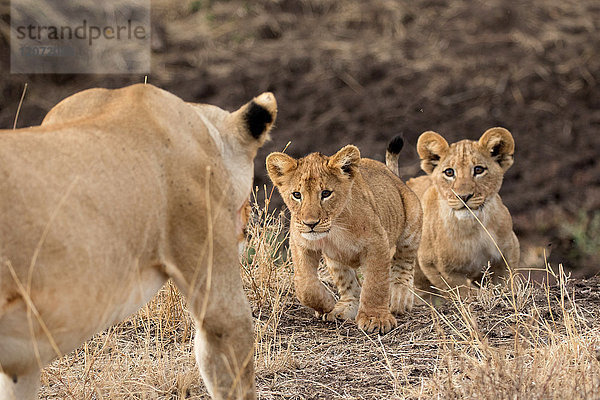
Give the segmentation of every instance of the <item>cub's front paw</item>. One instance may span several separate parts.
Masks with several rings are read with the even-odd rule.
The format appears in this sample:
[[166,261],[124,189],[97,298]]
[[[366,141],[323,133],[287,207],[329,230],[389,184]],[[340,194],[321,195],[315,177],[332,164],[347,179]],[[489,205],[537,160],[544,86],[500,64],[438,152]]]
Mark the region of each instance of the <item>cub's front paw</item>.
[[314,288],[310,288],[310,290],[297,291],[298,298],[302,304],[309,307],[314,309],[316,312],[316,314],[319,318],[322,314],[330,312],[334,308],[335,304],[335,300],[333,296],[323,287],[316,287]]
[[363,311],[359,311],[356,320],[358,327],[363,330],[370,333],[377,331],[382,334],[389,332],[392,328],[397,326],[397,322],[394,316],[387,310],[383,311],[373,311],[367,312]]
[[331,312],[325,313],[321,316],[324,321],[335,321],[336,319],[343,320],[352,320],[356,317],[358,310],[358,300],[340,300],[335,306]]
[[397,314],[403,314],[411,310],[412,310],[414,302],[414,295],[410,288],[403,284],[392,284],[391,289],[390,308],[392,313]]

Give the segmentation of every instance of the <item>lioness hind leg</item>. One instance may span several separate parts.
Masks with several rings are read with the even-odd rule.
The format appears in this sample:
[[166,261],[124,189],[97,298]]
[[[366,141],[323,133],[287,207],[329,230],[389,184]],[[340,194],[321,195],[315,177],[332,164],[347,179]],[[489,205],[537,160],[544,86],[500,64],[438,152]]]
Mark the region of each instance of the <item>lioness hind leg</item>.
[[29,374],[18,376],[16,382],[6,374],[0,373],[0,400],[33,400],[38,398],[38,392],[40,384],[40,370],[35,370]]
[[333,321],[337,319],[348,320],[352,320],[356,317],[358,310],[360,294],[360,285],[357,278],[356,270],[350,267],[331,259],[324,257],[330,274],[339,292],[340,298],[334,307],[332,311],[323,314],[323,320]]
[[392,259],[391,266],[391,285],[390,308],[392,313],[401,314],[408,312],[412,309],[414,302],[414,276],[417,248],[413,245],[404,245],[397,249]]

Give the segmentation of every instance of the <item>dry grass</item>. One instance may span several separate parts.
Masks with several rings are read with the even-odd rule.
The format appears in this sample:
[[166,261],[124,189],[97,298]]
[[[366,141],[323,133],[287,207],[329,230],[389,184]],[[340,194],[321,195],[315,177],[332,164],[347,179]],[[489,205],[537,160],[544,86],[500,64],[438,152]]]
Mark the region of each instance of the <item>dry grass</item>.
[[[436,373],[422,388],[428,395],[448,399],[464,398],[483,399],[589,399],[600,396],[599,331],[594,325],[598,310],[585,310],[575,300],[575,292],[568,290],[568,279],[561,266],[556,274],[548,265],[547,270],[559,283],[551,288],[545,285],[537,286],[520,275],[515,275],[515,289],[511,291],[504,286],[487,285],[480,290],[475,301],[466,304],[454,296],[449,296],[452,307],[460,317],[458,321],[452,321],[435,311],[433,320],[438,327],[441,358],[436,368]],[[481,316],[473,312],[473,308],[483,308],[483,313],[494,313],[502,303],[505,309],[514,308],[514,312],[506,315],[493,315],[490,319],[497,324],[492,330],[480,328]],[[493,334],[498,329],[503,330],[509,337]]]
[[254,202],[252,218],[248,228],[248,241],[241,265],[242,277],[248,296],[251,301],[255,317],[255,366],[257,374],[266,373],[271,373],[283,370],[295,365],[294,358],[290,351],[289,341],[293,341],[293,337],[284,345],[278,330],[282,317],[290,306],[289,300],[292,288],[292,272],[291,257],[289,249],[282,247],[287,237],[282,215],[277,216],[275,211],[269,213],[269,201],[273,192],[268,195],[265,207],[260,207]]
[[[571,283],[563,270],[547,266],[546,273],[556,285],[535,284],[520,274],[512,276],[512,284],[493,285],[487,282],[471,299],[462,300],[449,292],[446,301],[434,307],[418,305],[410,315],[399,317],[399,327],[384,336],[368,335],[358,330],[353,322],[327,323],[314,318],[311,311],[298,304],[293,292],[291,258],[285,245],[284,216],[255,205],[249,229],[249,241],[241,263],[241,276],[255,316],[255,361],[259,399],[335,398],[340,399],[380,398],[441,399],[587,399],[600,397],[600,338],[598,325],[600,280]],[[43,372],[41,398],[112,399],[138,398],[143,399],[208,398],[195,367],[192,349],[192,322],[185,310],[185,303],[175,287],[169,282],[151,302],[130,319],[98,335],[76,351],[56,361]]]
[[197,398],[199,378],[193,357],[193,323],[186,311],[183,299],[172,284],[168,283],[157,295],[154,299],[134,316],[96,336],[79,349],[56,361],[43,371],[41,398],[99,399],[162,398]]

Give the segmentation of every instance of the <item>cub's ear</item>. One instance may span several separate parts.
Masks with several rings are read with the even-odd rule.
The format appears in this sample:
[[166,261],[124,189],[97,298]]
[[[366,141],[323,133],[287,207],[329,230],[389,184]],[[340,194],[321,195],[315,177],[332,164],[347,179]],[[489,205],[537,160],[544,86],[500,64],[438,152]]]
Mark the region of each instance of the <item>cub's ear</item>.
[[268,134],[274,124],[277,114],[277,105],[274,94],[267,92],[256,97],[252,100],[233,113],[236,119],[240,130],[246,133],[248,139],[256,140],[261,144],[269,138]]
[[327,165],[331,168],[337,170],[341,170],[342,173],[349,176],[351,179],[355,176],[358,170],[358,165],[360,161],[360,153],[359,149],[355,146],[351,145],[347,145],[340,150],[335,154],[330,157]]
[[271,180],[277,187],[281,187],[285,182],[285,176],[296,169],[298,165],[298,161],[286,154],[279,152],[275,152],[268,155],[266,159],[266,165],[269,176]]
[[446,155],[449,149],[449,146],[446,140],[438,133],[431,131],[426,131],[420,135],[417,144],[417,151],[421,159],[421,167],[427,174],[431,174],[438,164],[440,159]]
[[515,147],[514,140],[510,132],[504,128],[500,127],[495,127],[487,130],[481,137],[479,141],[479,145],[483,152],[487,152],[500,166],[505,171],[512,166],[514,160],[513,156]]

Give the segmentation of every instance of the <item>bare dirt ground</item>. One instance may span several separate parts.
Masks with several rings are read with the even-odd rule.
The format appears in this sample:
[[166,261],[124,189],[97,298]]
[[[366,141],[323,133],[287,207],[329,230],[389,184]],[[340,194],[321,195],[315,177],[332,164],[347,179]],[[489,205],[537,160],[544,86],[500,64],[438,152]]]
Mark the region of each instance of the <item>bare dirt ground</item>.
[[[337,0],[265,1],[197,1],[175,2],[161,0],[153,1],[153,62],[149,81],[189,101],[206,102],[233,109],[261,91],[274,91],[281,107],[274,139],[260,152],[255,169],[258,187],[266,183],[264,156],[292,142],[288,151],[296,157],[316,150],[330,154],[349,142],[358,145],[365,156],[382,160],[387,140],[401,131],[407,140],[401,163],[405,179],[419,173],[415,144],[419,133],[434,129],[453,141],[465,138],[477,139],[488,127],[500,125],[510,129],[516,140],[516,162],[507,175],[501,193],[514,218],[515,229],[524,247],[551,245],[550,261],[563,263],[578,276],[590,276],[598,271],[600,223],[600,89],[600,5],[595,1],[534,1],[530,2],[429,0],[416,3],[407,1],[345,2]],[[3,73],[0,79],[0,127],[11,127],[25,81],[30,85],[18,126],[36,125],[57,101],[82,89],[98,86],[113,87],[144,81],[142,76],[38,75],[25,76]],[[8,72],[7,9],[5,1],[0,24],[0,67]]]
[[[292,304],[280,322],[280,336],[283,348],[290,351],[290,367],[258,376],[263,398],[303,399],[338,398],[352,399],[433,398],[435,394],[441,398],[511,398],[516,392],[521,394],[516,398],[571,398],[571,383],[565,383],[562,394],[560,388],[547,382],[551,380],[547,373],[560,374],[559,368],[543,371],[537,379],[528,370],[531,360],[527,342],[537,342],[538,346],[546,345],[550,338],[530,330],[529,321],[538,319],[534,310],[536,306],[544,316],[540,320],[552,321],[551,314],[555,316],[557,332],[564,332],[559,290],[556,286],[549,290],[551,300],[549,308],[545,291],[539,287],[531,290],[519,308],[522,320],[520,330],[515,332],[515,311],[508,297],[492,295],[495,301],[490,304],[480,297],[460,307],[450,302],[432,311],[428,306],[417,306],[411,314],[398,319],[398,327],[383,337],[369,336],[358,330],[353,322],[327,323],[317,320],[307,308]],[[598,292],[600,281],[596,278],[567,286],[570,291],[576,290],[584,293],[576,301],[589,323],[597,333],[600,299]],[[591,399],[600,396],[599,384],[590,374],[588,382],[577,383],[580,399]],[[499,370],[486,364],[495,357],[510,356],[522,358],[523,370],[507,361]],[[591,369],[598,367],[593,360],[595,353],[588,359],[579,359]],[[511,352],[519,341],[523,341],[521,354]],[[546,389],[534,388],[545,381],[547,385]],[[475,362],[466,359],[482,357]],[[578,377],[571,375],[570,379],[577,381]],[[514,384],[518,389],[506,389]],[[463,314],[466,310],[471,314],[467,317]],[[495,377],[499,373],[506,376]]]

